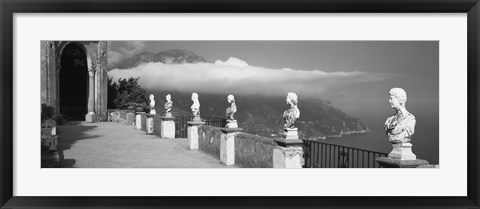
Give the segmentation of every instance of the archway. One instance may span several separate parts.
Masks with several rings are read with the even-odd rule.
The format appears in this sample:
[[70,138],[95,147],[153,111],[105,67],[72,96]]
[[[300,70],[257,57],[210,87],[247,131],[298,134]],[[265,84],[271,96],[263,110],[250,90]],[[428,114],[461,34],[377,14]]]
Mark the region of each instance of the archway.
[[88,110],[87,106],[88,100],[88,81],[89,77],[88,74],[87,59],[85,50],[76,43],[70,43],[62,50],[61,55],[59,75],[59,88],[60,112],[66,120],[84,120]]

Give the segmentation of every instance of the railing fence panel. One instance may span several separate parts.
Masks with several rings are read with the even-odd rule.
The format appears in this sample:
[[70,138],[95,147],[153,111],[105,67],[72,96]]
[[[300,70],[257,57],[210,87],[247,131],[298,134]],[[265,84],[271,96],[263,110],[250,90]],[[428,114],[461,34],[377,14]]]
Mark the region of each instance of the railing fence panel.
[[386,157],[388,153],[383,153],[374,151],[351,147],[332,144],[324,142],[313,140],[304,140],[304,167],[307,168],[379,168],[380,166],[376,163],[375,158],[380,157]]
[[[192,121],[193,117],[194,116],[177,116],[179,117],[175,117],[175,127],[176,131],[175,136],[177,138],[187,138],[188,121]],[[226,123],[226,118],[208,117],[202,117],[202,121],[206,123],[206,125],[208,125],[218,127],[225,127]]]

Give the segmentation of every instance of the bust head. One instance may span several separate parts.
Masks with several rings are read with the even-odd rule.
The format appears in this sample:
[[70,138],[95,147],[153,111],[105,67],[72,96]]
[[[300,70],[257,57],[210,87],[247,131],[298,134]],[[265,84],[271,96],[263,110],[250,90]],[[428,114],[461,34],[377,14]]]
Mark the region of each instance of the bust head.
[[407,96],[405,91],[401,88],[392,88],[389,92],[389,101],[391,105],[391,107],[397,109],[401,107],[404,107],[407,100]]
[[194,92],[194,94],[193,92],[191,98],[192,100],[193,101],[197,101],[198,99],[198,94]]
[[227,99],[228,103],[235,102],[235,100],[234,95],[231,94],[227,96]]
[[298,95],[297,97],[296,93],[290,92],[287,95],[287,96],[286,100],[287,104],[293,105],[297,105],[298,103]]
[[150,94],[149,98],[150,100],[154,100],[154,95],[152,94]]
[[166,100],[169,101],[171,100],[171,95],[169,94],[166,95]]

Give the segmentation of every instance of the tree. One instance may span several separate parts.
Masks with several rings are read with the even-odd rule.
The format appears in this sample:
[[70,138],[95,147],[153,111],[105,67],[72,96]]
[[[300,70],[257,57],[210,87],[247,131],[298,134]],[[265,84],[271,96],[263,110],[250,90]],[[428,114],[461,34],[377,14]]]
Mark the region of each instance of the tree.
[[113,82],[113,78],[109,77],[108,80],[108,89],[107,87],[108,94],[108,98],[107,105],[108,109],[115,109],[117,108],[114,102],[114,101],[117,97],[118,86],[116,82]]
[[117,108],[124,109],[130,106],[140,106],[148,108],[148,99],[146,92],[138,83],[139,78],[134,78],[132,77],[127,79],[120,79],[119,78],[117,82],[113,82],[113,78],[108,78],[108,96],[109,100],[107,105],[111,109],[115,109]]

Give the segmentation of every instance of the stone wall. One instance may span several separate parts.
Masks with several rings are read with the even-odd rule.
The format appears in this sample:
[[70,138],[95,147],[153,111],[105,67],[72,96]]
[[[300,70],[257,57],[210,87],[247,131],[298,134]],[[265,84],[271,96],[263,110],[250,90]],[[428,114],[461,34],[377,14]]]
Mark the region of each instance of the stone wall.
[[272,138],[263,137],[246,133],[240,133],[235,136],[235,164],[240,167],[253,168],[273,168],[273,151],[277,144]]
[[161,115],[155,115],[154,118],[154,123],[153,121],[154,125],[153,124],[154,128],[153,133],[155,136],[161,137],[161,124],[162,120],[160,116]]
[[[238,133],[235,137],[235,165],[240,167],[251,168],[273,168],[273,151],[277,144],[272,138],[263,137],[245,133]],[[203,125],[199,127],[198,131],[199,137],[199,150],[207,153],[218,159],[220,158],[220,143],[221,137],[225,137],[226,135],[222,133],[221,129],[217,127]]]
[[213,156],[218,159],[220,158],[220,140],[222,136],[222,132],[220,128],[211,126],[207,126],[203,125],[205,126],[201,126],[198,128],[199,146],[199,150],[200,150],[209,154]]
[[141,119],[141,130],[144,130],[142,131],[147,132],[146,122],[147,120],[147,115],[144,113],[143,112]]
[[108,121],[115,122],[124,123],[122,124],[131,125],[133,124],[126,124],[126,114],[129,112],[135,112],[132,110],[126,110],[112,109],[108,109],[107,113],[108,115]]

